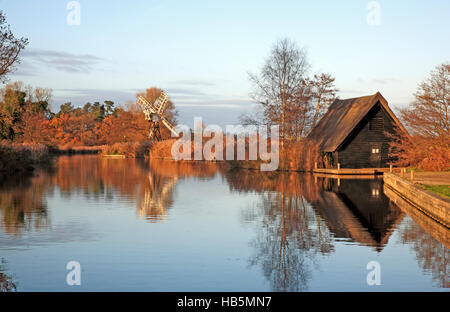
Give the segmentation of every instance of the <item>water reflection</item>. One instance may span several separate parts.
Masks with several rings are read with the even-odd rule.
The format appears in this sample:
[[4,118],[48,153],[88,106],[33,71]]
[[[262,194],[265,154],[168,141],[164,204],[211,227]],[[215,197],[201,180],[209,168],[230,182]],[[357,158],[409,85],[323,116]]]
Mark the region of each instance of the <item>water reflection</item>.
[[209,163],[204,164],[196,163],[189,163],[151,159],[149,162],[148,183],[143,183],[143,194],[139,197],[138,204],[138,215],[150,221],[159,221],[167,219],[167,209],[173,205],[174,190],[178,181],[191,177],[205,179],[209,179],[215,176],[217,172],[217,168],[215,164]]
[[325,221],[329,229],[333,232],[336,237],[348,239],[363,245],[374,247],[376,251],[381,251],[387,243],[392,231],[402,219],[404,214],[399,208],[391,204],[389,200],[383,193],[383,184],[382,179],[377,177],[368,179],[352,179],[315,178],[315,184],[321,188],[320,196],[313,198],[308,198],[315,210]]
[[[135,208],[137,217],[150,222],[171,222],[170,216],[182,199],[176,196],[178,190],[186,183],[208,182],[219,175],[236,205],[245,204],[241,209],[241,223],[251,228],[249,265],[261,271],[274,291],[299,291],[308,290],[313,274],[319,267],[324,256],[334,256],[338,244],[367,246],[371,251],[382,253],[396,231],[402,245],[410,246],[423,270],[432,275],[436,284],[441,287],[448,287],[450,231],[399,200],[383,188],[382,179],[338,179],[296,173],[263,172],[252,170],[231,170],[213,163],[192,163],[155,160],[111,159],[82,155],[84,156],[58,157],[56,169],[37,171],[34,177],[23,178],[17,177],[3,181],[0,185],[0,211],[1,229],[15,239],[0,236],[0,246],[14,247],[75,241],[80,242],[92,241],[95,236],[96,224],[87,219],[82,223],[78,220],[64,220],[50,228],[51,220],[48,205],[49,197],[60,196],[64,200],[74,198],[85,203],[121,203]],[[0,289],[14,290],[16,286],[11,278],[0,265]],[[20,237],[22,232],[30,232],[34,235]],[[210,218],[208,222],[222,222]],[[212,183],[207,186],[213,188],[218,187]],[[141,223],[150,226],[146,221]]]
[[403,225],[399,228],[401,240],[402,244],[409,244],[414,252],[421,268],[426,272],[431,273],[434,281],[439,287],[450,288],[450,230],[444,226],[436,222],[423,214],[418,210],[413,207],[389,188],[384,187],[384,192],[391,201],[392,204],[395,205],[410,216]]
[[48,217],[47,206],[43,199],[43,195],[48,186],[48,181],[45,176],[38,172],[35,176],[31,177],[27,175],[18,175],[5,177],[0,180],[0,229],[3,228],[5,233],[11,235],[19,235],[21,230],[28,230],[37,229],[49,226],[50,221]]
[[244,192],[253,191],[261,194],[259,203],[254,207],[250,207],[244,217],[245,221],[257,220],[256,227],[258,234],[252,244],[256,251],[254,257],[250,260],[251,265],[259,265],[270,282],[273,289],[279,291],[295,291],[307,289],[307,284],[312,268],[316,266],[316,254],[326,255],[333,252],[335,239],[339,238],[375,248],[379,252],[385,246],[394,227],[403,218],[403,212],[390,203],[382,191],[382,179],[354,180],[341,180],[326,178],[318,178],[308,174],[286,173],[263,173],[256,171],[232,171],[225,174],[232,191]]
[[4,273],[3,272],[7,269],[5,268],[6,264],[6,260],[2,258],[0,258],[0,292],[13,292],[17,290],[17,287],[12,277]]
[[306,197],[317,197],[319,189],[312,184],[310,175],[300,175],[296,173],[262,173],[258,171],[231,171],[226,173],[226,178],[233,192],[256,192],[260,194],[258,202],[245,209],[244,221],[255,221],[256,236],[250,244],[254,250],[249,265],[261,267],[264,275],[270,283],[272,289],[276,291],[306,291],[313,267],[317,266],[316,259],[316,253],[327,254],[333,251],[332,235],[323,221],[314,211],[312,207],[307,201]]

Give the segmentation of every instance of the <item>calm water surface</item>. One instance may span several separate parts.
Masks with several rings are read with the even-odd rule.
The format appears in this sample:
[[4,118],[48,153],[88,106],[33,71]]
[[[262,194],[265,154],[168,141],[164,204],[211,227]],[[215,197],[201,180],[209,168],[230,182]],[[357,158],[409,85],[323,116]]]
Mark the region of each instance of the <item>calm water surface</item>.
[[[30,178],[16,177],[0,180],[0,290],[39,291],[107,290],[120,291],[426,291],[446,291],[450,287],[449,268],[449,230],[428,219],[399,200],[384,194],[382,179],[337,180],[296,173],[262,173],[258,171],[228,171],[214,164],[191,164],[163,161],[150,161],[126,159],[106,159],[95,156],[58,157],[54,169],[39,170]],[[73,259],[81,263],[82,286],[67,286],[66,281],[66,264]],[[381,264],[381,286],[367,286],[367,262],[375,260]]]

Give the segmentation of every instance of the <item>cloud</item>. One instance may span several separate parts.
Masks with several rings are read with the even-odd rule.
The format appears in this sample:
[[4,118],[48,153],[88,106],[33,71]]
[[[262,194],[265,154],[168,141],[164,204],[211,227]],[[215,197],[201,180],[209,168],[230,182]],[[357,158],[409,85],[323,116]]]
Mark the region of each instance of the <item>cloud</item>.
[[249,108],[252,103],[248,98],[248,100],[244,99],[222,98],[218,98],[214,100],[205,100],[187,101],[183,101],[176,103],[177,106],[182,107],[210,108],[218,108],[241,109]]
[[173,81],[172,83],[177,85],[181,85],[198,86],[216,86],[217,84],[213,82],[209,81],[199,80],[176,80],[178,81]]
[[174,88],[167,88],[166,90],[169,95],[178,96],[213,96],[210,94],[204,93],[204,92],[192,89]]
[[386,84],[394,82],[398,82],[399,80],[395,78],[374,78],[373,80],[372,78],[372,83],[381,84]]
[[30,49],[24,51],[22,55],[29,68],[33,68],[33,73],[37,72],[39,66],[49,67],[61,71],[71,73],[89,73],[94,69],[95,65],[105,61],[105,59],[89,54],[74,54],[60,51],[37,49]]
[[53,97],[55,105],[58,106],[66,102],[71,102],[76,106],[83,105],[88,102],[102,102],[106,100],[112,100],[117,104],[121,103],[122,104],[128,101],[135,101],[135,91],[130,89],[119,90],[115,89],[98,89],[76,88],[68,88],[66,89],[57,89],[53,90],[55,95]]
[[17,70],[13,71],[11,74],[11,75],[16,76],[34,76],[38,73],[38,69],[29,62],[25,60],[22,60],[20,64],[16,65]]

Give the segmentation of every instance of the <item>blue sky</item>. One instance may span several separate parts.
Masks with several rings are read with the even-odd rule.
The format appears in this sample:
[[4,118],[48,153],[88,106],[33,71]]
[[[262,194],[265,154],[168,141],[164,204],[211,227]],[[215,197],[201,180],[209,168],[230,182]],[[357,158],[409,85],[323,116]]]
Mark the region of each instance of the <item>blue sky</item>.
[[191,124],[193,116],[203,116],[207,123],[229,124],[237,122],[237,117],[253,104],[249,96],[251,89],[247,72],[257,72],[267,57],[274,42],[280,38],[288,37],[307,49],[312,68],[311,73],[328,72],[335,75],[340,98],[362,96],[380,91],[394,109],[409,103],[417,86],[436,65],[450,60],[450,1],[441,0],[429,1],[377,1],[380,6],[380,25],[368,25],[366,19],[370,11],[366,7],[369,1],[196,1],[136,0],[132,1],[80,0],[80,26],[67,25],[67,0],[0,0],[0,6],[16,35],[28,37],[30,41],[18,70],[11,78],[31,85],[52,88],[54,92],[53,108],[67,101],[80,105],[88,101],[101,101],[110,99],[123,104],[133,100],[136,92],[152,86],[161,87],[168,92],[180,112],[180,122]]

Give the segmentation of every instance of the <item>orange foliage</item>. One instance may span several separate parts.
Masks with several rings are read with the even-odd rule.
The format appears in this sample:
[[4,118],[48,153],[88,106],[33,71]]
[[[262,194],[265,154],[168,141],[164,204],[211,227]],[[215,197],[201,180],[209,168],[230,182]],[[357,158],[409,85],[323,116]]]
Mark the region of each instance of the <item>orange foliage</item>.
[[99,142],[101,144],[113,144],[119,142],[132,142],[139,141],[141,142],[147,140],[148,136],[148,130],[149,128],[148,121],[146,121],[143,113],[138,111],[128,111],[122,110],[116,115],[112,115],[104,119],[98,128]]
[[401,135],[396,135],[390,146],[390,155],[397,159],[392,164],[403,167],[411,166],[426,171],[443,171],[450,170],[450,148],[444,145],[438,143],[434,140],[430,138],[425,138],[421,136],[417,135],[413,137],[409,137],[405,134]]
[[[278,170],[295,171],[310,171],[314,168],[315,162],[320,162],[319,152],[317,146],[313,143],[305,139],[305,140],[294,142],[285,142],[284,146],[279,148],[279,165]],[[150,148],[150,158],[161,158],[172,159],[171,149],[176,140],[177,139],[170,139],[157,142]],[[227,162],[233,167],[252,169],[259,169],[261,164],[261,160],[253,160],[249,161],[249,150],[248,139],[247,137],[245,148],[245,160],[237,160],[237,141],[234,142],[234,160]],[[226,160],[226,142],[224,137],[223,148],[223,159]],[[191,146],[191,159],[194,160],[194,144],[192,139]],[[209,140],[208,138],[204,138],[202,148],[203,150],[205,142]],[[271,145],[270,140],[268,140],[267,145]]]

